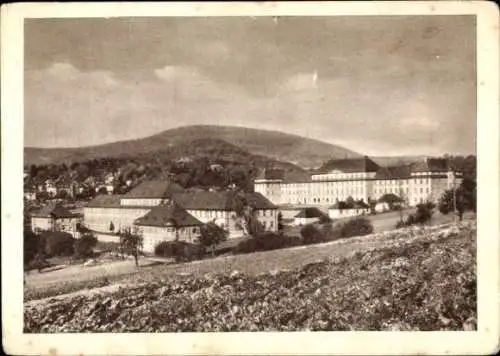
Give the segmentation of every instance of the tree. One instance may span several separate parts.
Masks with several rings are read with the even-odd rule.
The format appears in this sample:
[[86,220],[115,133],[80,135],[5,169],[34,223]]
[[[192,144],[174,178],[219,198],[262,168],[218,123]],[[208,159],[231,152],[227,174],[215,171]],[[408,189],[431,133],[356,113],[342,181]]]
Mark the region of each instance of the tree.
[[143,245],[143,238],[138,229],[133,229],[128,228],[119,232],[120,241],[120,245],[122,252],[133,256],[135,260],[136,267],[140,267],[138,261],[140,251]]
[[323,233],[317,228],[312,224],[306,224],[300,231],[300,233],[303,239],[303,243],[306,244],[312,244],[322,242],[326,239]]
[[215,245],[216,245],[227,240],[228,236],[228,232],[223,229],[217,225],[213,222],[209,222],[201,227],[200,234],[197,238],[197,240],[202,246],[211,248],[212,256],[215,252]]
[[355,202],[353,198],[354,197],[349,196],[346,200],[345,202],[347,206],[347,208],[353,208],[355,206]]
[[455,208],[460,221],[462,221],[464,212],[468,210],[476,211],[476,192],[475,183],[468,183],[464,186],[463,184],[454,190],[452,189],[445,191],[443,195],[439,201],[438,208],[441,213],[446,215],[451,212],[455,212]]
[[25,230],[24,233],[24,261],[25,265],[27,265],[31,262],[33,261],[36,256],[40,251],[39,240],[38,236],[30,230]]
[[85,233],[87,234],[83,234],[80,238],[75,240],[74,245],[75,257],[81,257],[83,258],[92,256],[94,247],[95,247],[97,243],[97,239],[94,235],[90,233]]
[[283,220],[283,216],[281,212],[281,210],[278,214],[277,218],[278,224],[278,232],[282,232],[284,228]]
[[411,220],[415,223],[419,224],[423,224],[429,221],[432,217],[434,211],[433,211],[435,207],[434,203],[430,202],[425,202],[427,203],[422,203],[417,205],[417,209],[415,214],[412,216]]

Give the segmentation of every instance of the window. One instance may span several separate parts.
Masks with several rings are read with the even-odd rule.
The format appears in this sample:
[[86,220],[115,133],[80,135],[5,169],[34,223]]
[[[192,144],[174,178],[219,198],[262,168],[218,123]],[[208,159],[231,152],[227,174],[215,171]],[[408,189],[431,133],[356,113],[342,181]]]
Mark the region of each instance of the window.
[[197,233],[198,232],[198,228],[196,227],[195,226],[192,230],[193,233]]

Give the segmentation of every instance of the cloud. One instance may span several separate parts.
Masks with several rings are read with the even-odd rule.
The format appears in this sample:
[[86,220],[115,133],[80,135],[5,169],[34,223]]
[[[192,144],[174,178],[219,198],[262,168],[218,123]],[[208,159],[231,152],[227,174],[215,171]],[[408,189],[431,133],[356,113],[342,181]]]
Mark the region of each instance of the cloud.
[[[472,18],[459,16],[363,17],[282,17],[277,25],[269,18],[154,18],[26,20],[26,69],[26,144],[46,146],[86,145],[145,136],[180,125],[203,124],[236,125],[278,130],[347,145],[352,149],[368,154],[382,150],[398,153],[404,150],[422,150],[426,147],[437,152],[466,151],[473,148],[475,129],[475,44]],[[448,137],[441,132],[446,127]]]
[[57,62],[44,69],[28,71],[28,77],[34,81],[41,81],[48,80],[58,82],[70,82],[90,85],[95,86],[111,87],[117,85],[118,81],[114,77],[111,71],[103,71],[83,72],[76,68],[71,64],[67,62]]

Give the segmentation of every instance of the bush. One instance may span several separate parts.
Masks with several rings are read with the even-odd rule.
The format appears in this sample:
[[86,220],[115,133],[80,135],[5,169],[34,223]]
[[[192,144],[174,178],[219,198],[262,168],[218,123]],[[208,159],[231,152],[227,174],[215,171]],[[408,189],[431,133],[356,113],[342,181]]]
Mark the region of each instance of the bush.
[[189,261],[202,258],[204,254],[204,246],[197,244],[192,244],[182,241],[162,241],[155,246],[154,252],[155,256],[169,258],[174,258],[176,262],[185,261]]
[[74,254],[74,240],[75,240],[71,234],[64,232],[53,231],[55,232],[45,232],[40,235],[40,242],[44,252],[47,257],[64,256],[70,256]]
[[323,225],[321,230],[324,236],[326,242],[327,241],[332,241],[338,239],[342,237],[341,230],[342,232],[342,225],[337,224],[334,227],[332,223],[327,223]]
[[93,254],[93,250],[97,243],[97,238],[92,234],[85,234],[80,237],[80,238],[75,240],[74,245],[74,252],[76,257],[80,257],[84,258],[87,257],[91,257]]
[[316,226],[312,224],[307,224],[309,225],[306,225],[301,229],[300,233],[303,239],[303,244],[308,245],[306,244],[311,244],[320,243],[326,241],[325,236],[322,231],[319,230]]
[[242,253],[250,253],[260,251],[266,251],[290,247],[297,246],[302,244],[301,238],[289,236],[272,232],[267,232],[257,237],[253,237],[248,239],[241,242],[233,248],[233,253],[237,254]]
[[341,235],[343,238],[350,237],[367,235],[373,233],[373,227],[371,223],[368,219],[360,217],[361,218],[355,218],[350,220],[343,224],[341,231]]
[[417,210],[414,216],[414,222],[419,224],[423,224],[429,221],[432,217],[434,210],[435,206],[436,205],[431,202],[426,202],[428,203],[418,204],[417,206]]
[[24,264],[26,265],[30,263],[34,259],[36,255],[39,251],[40,246],[39,245],[39,239],[37,235],[30,231],[25,231],[24,234],[24,243],[23,247],[24,253]]

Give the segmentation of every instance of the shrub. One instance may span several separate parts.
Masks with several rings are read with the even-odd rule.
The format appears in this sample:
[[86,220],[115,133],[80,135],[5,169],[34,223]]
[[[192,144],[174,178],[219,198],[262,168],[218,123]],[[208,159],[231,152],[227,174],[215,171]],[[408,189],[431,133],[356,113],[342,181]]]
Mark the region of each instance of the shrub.
[[355,218],[344,223],[341,229],[341,235],[343,238],[348,237],[360,236],[367,235],[373,233],[373,227],[371,223],[368,219],[361,217]]
[[327,241],[332,241],[338,239],[342,237],[342,232],[341,234],[342,229],[342,225],[337,224],[335,226],[331,223],[327,223],[323,225],[321,230],[324,236],[326,242]]
[[318,221],[319,221],[320,224],[324,224],[331,223],[332,220],[328,215],[324,214],[320,216]]
[[184,241],[162,241],[155,246],[154,253],[157,257],[174,258],[176,262],[185,261],[190,261],[194,259],[199,259],[203,257],[204,253],[204,246],[197,244],[191,244]]
[[40,236],[41,242],[40,242],[44,252],[47,257],[62,256],[70,256],[74,254],[74,240],[75,240],[71,234],[65,232],[53,231],[43,232]]
[[38,236],[31,231],[25,231],[24,234],[24,243],[23,247],[24,253],[24,264],[28,264],[34,259],[36,255],[39,251],[40,246],[39,245],[39,240]]
[[423,224],[429,221],[432,217],[435,206],[436,205],[431,202],[425,202],[427,203],[419,204],[417,206],[417,210],[413,218],[415,223],[422,224]]
[[322,231],[319,230],[316,226],[312,224],[308,224],[303,227],[300,232],[303,239],[303,244],[313,244],[323,242],[325,241],[325,236]]
[[301,238],[289,236],[272,232],[267,232],[257,237],[253,237],[248,239],[241,242],[233,248],[233,253],[250,253],[260,251],[266,251],[301,245]]
[[74,245],[74,252],[76,257],[80,257],[84,258],[87,257],[91,257],[93,254],[93,250],[97,243],[97,238],[92,234],[85,234],[80,237],[80,238],[75,240]]

